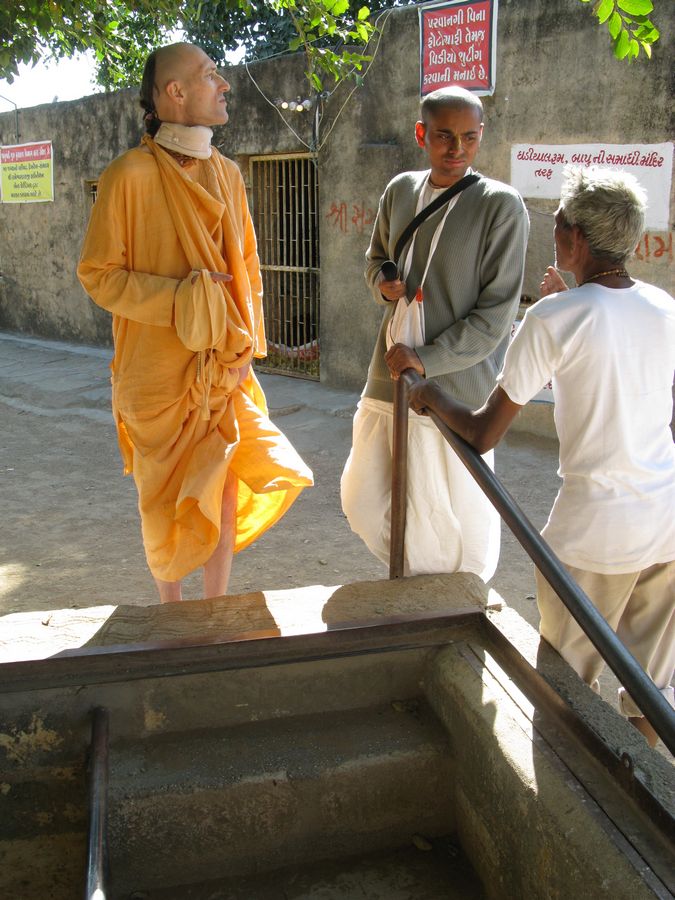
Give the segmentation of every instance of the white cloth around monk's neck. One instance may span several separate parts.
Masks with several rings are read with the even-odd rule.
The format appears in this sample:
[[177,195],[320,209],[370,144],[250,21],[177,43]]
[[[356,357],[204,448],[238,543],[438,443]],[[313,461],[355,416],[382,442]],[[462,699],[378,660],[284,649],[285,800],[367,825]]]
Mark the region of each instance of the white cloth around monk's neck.
[[209,159],[212,151],[211,142],[213,134],[211,129],[205,126],[188,126],[180,124],[162,122],[154,138],[155,143],[171,151],[199,159]]

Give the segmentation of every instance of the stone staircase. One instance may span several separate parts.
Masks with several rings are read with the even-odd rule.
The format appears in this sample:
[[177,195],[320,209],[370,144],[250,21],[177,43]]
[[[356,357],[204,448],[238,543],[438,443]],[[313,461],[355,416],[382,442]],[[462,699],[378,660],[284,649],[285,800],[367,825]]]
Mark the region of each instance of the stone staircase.
[[150,893],[136,892],[131,896],[139,900],[248,900],[358,900],[461,900],[482,900],[485,896],[482,886],[456,843],[448,839],[431,842],[422,853],[415,845],[388,852],[364,854],[355,857],[283,869],[268,874],[240,879],[227,879],[192,885],[184,885],[177,889],[159,890]]
[[[182,897],[239,896],[258,897],[257,893],[245,894],[245,885],[254,877],[262,890],[265,875],[282,869],[296,878],[301,870],[352,858],[358,870],[365,856],[376,856],[380,881],[391,867],[402,868],[386,855],[403,847],[414,857],[429,851],[433,840],[454,831],[449,785],[453,776],[446,734],[425,702],[416,699],[361,709],[281,718],[220,729],[167,734],[112,744],[109,825],[113,897]],[[213,883],[200,894],[197,884],[225,880],[227,893],[213,895]],[[285,893],[274,889],[275,876],[266,889],[269,895],[283,899]],[[348,897],[336,884],[337,893],[316,896]],[[387,892],[367,895],[386,898]]]

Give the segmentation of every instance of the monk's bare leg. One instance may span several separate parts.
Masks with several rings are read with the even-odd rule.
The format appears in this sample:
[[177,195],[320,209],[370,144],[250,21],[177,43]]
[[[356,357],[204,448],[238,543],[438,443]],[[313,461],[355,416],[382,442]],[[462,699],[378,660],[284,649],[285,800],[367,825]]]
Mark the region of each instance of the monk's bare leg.
[[204,598],[226,595],[231,571],[235,539],[238,479],[229,472],[222,497],[221,528],[220,540],[211,557],[204,566]]
[[157,578],[154,578],[160,597],[162,603],[182,601],[181,583],[180,581],[172,582],[163,581]]
[[177,602],[182,601],[182,581],[165,581],[153,576],[159,595],[161,603]]

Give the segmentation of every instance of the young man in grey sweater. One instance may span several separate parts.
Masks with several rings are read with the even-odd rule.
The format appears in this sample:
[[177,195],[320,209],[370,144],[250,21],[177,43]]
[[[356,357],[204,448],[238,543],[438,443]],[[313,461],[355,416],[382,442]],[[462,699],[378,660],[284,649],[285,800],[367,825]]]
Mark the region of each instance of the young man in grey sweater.
[[[394,257],[396,243],[410,221],[439,195],[471,173],[484,130],[481,100],[462,88],[447,88],[430,93],[421,102],[421,118],[415,125],[415,140],[426,155],[429,169],[402,173],[390,182],[381,198],[367,258],[366,280],[376,301],[385,310],[362,398],[354,422],[353,445],[341,482],[342,505],[351,527],[385,564],[389,558],[392,406],[394,389],[384,355],[395,373],[410,367],[431,379],[467,405],[481,405],[492,390],[501,367],[520,299],[529,223],[522,197],[509,185],[481,176],[423,221],[402,248],[394,279],[382,265]],[[488,581],[497,565],[499,549],[499,517],[429,420],[410,415],[405,564],[406,574],[471,571]],[[421,313],[416,344],[390,331],[396,306],[408,302],[420,304],[408,312]]]

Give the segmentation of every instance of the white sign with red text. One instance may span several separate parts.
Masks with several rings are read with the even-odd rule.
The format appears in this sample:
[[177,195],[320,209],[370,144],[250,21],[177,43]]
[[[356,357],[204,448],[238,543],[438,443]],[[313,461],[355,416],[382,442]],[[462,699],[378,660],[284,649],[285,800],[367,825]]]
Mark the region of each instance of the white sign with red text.
[[511,145],[511,184],[526,198],[559,199],[563,170],[566,165],[588,166],[595,165],[628,171],[635,176],[648,195],[648,207],[646,217],[646,228],[659,231],[669,230],[669,222],[673,150],[673,143],[647,144],[596,144],[575,145],[539,145],[521,144]]

